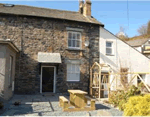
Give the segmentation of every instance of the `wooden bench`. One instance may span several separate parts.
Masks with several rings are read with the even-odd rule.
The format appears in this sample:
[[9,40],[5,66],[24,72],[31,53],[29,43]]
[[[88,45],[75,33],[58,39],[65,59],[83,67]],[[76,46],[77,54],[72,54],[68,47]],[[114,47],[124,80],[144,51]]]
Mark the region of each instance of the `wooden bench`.
[[63,96],[59,96],[59,106],[63,108],[63,111],[67,110],[69,106],[68,99]]
[[85,96],[86,99],[85,100],[86,104],[88,100],[91,102],[91,106],[90,104],[92,110],[95,110],[95,99],[92,98],[88,96]]

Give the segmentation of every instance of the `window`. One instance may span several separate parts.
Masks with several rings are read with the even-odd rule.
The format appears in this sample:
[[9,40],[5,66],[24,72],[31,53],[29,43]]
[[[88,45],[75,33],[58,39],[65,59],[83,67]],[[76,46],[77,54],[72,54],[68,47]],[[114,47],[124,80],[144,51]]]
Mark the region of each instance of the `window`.
[[67,81],[80,81],[80,65],[77,63],[71,63],[67,64]]
[[12,72],[13,62],[13,58],[14,57],[10,56],[9,61],[9,78],[8,82],[9,86],[11,86],[12,80]]
[[69,31],[68,34],[68,48],[79,49],[81,49],[81,33],[79,32],[73,32]]
[[[145,74],[139,74],[139,75],[145,82]],[[141,83],[141,80],[138,76],[137,78],[137,82],[138,84]]]
[[111,55],[113,54],[113,50],[111,49],[113,49],[112,44],[114,43],[110,42],[106,42],[106,54]]

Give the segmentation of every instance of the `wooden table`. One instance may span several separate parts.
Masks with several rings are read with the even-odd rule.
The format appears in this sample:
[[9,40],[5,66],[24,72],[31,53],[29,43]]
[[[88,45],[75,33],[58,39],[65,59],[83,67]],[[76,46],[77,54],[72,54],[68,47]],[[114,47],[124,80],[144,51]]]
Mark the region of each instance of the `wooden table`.
[[70,104],[78,108],[84,108],[86,106],[87,102],[85,98],[85,96],[87,93],[87,92],[80,90],[68,90],[68,91],[70,94]]
[[[88,93],[87,92],[79,90],[68,90],[68,91],[70,94],[70,101],[66,98],[63,96],[59,96],[59,106],[63,108],[63,111],[88,111],[95,110],[95,99],[92,98],[88,96],[84,96]],[[89,107],[89,104],[87,107],[87,103],[88,100],[91,102]]]

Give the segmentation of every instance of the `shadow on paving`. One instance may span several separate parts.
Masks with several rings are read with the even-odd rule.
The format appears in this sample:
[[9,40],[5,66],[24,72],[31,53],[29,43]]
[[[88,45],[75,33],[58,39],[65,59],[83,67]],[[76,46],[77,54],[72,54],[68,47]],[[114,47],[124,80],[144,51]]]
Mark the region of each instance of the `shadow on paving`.
[[96,108],[96,110],[103,109],[112,109],[107,106],[100,104],[95,104]]
[[[59,96],[61,95],[47,96],[37,95],[35,96],[31,95],[33,96],[21,95],[23,96],[17,95],[13,97],[15,98],[11,100],[9,104],[10,104],[8,108],[2,115],[3,116],[21,116],[25,115],[32,116],[42,116],[43,114],[46,115],[51,115],[51,114],[55,115],[59,114],[59,115],[63,113],[61,107],[59,107]],[[109,107],[99,103],[100,102],[96,102],[95,107],[96,105],[96,111],[99,110],[104,109],[111,110],[111,108],[109,108]],[[13,105],[15,101],[17,101],[19,100],[21,101],[21,105],[17,106]],[[65,95],[64,96],[69,99],[69,96]],[[76,112],[79,113],[81,112]],[[64,115],[66,114],[65,112]]]

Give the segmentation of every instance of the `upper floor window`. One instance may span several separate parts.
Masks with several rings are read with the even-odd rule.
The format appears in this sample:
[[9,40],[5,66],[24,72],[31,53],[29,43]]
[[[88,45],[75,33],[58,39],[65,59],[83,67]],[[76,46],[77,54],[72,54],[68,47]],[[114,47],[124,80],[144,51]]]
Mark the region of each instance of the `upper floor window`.
[[112,55],[113,53],[113,42],[106,42],[106,54],[108,55]]
[[68,48],[79,49],[81,49],[81,33],[80,32],[76,32],[68,31]]

